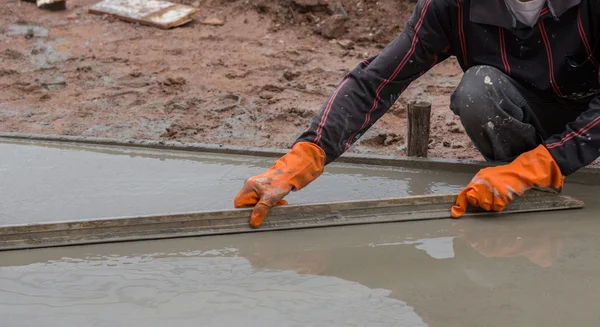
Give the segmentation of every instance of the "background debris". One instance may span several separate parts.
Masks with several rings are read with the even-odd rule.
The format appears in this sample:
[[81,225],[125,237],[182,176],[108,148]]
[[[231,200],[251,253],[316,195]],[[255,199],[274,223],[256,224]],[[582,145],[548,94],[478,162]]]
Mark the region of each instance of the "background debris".
[[43,9],[55,11],[66,10],[66,0],[37,0],[36,3],[38,7],[38,8]]
[[209,18],[204,19],[201,23],[205,25],[221,26],[224,25],[224,21],[218,18],[213,17],[209,17]]
[[92,6],[89,10],[90,13],[97,14],[109,14],[124,20],[157,27],[167,29],[183,25],[188,23],[199,13],[198,9],[190,6],[177,4],[171,2],[159,0],[105,0]]

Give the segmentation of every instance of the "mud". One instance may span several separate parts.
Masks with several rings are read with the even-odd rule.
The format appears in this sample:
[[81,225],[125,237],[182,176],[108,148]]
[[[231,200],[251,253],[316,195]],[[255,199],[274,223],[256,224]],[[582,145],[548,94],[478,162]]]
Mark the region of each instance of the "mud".
[[[347,72],[363,60],[379,53],[384,46],[401,32],[414,7],[415,0],[352,0],[330,1],[282,0],[177,0],[173,1],[200,8],[201,14],[195,21],[182,27],[168,31],[87,13],[96,0],[70,0],[65,11],[54,12],[36,9],[35,4],[17,0],[0,8],[0,132],[14,132],[183,141],[259,147],[289,148]],[[406,154],[406,101],[424,100],[433,103],[429,157],[483,160],[464,132],[459,120],[449,109],[449,99],[463,74],[454,58],[450,58],[422,76],[407,89],[393,107],[348,151],[358,153],[401,156]],[[203,21],[220,21],[224,26],[207,26]],[[237,106],[228,105],[232,97],[240,100]],[[600,168],[600,161],[590,166]]]
[[[0,191],[0,225],[13,224],[176,213],[233,208],[233,199],[247,178],[260,173],[272,165],[274,159],[225,155],[210,155],[171,151],[160,151],[109,147],[38,145],[14,143],[0,143],[0,177],[4,186]],[[443,174],[437,171],[429,171],[379,167],[367,168],[361,165],[335,164],[328,167],[325,174],[302,191],[290,194],[287,198],[291,203],[311,203],[331,201],[361,200],[410,195],[437,194],[458,192],[472,176],[468,174]]]
[[[71,0],[66,11],[52,12],[37,9],[35,4],[16,1],[0,8],[0,55],[4,67],[0,75],[0,132],[17,132],[183,141],[262,147],[287,148],[308,125],[311,118],[347,72],[364,59],[377,54],[385,44],[397,36],[414,6],[414,1],[391,0],[375,1],[343,1],[341,10],[336,2],[312,1],[181,0],[177,2],[199,7],[201,14],[196,21],[181,28],[166,31],[87,13],[96,0]],[[352,148],[351,152],[403,155],[406,131],[405,104],[408,99],[429,100],[434,104],[431,157],[481,159],[464,134],[450,132],[460,124],[448,108],[449,97],[462,74],[453,59],[441,64],[414,83],[386,116],[382,119]],[[209,26],[199,23],[207,19],[223,20],[224,26]],[[233,97],[240,100],[238,105],[231,106]]]
[[595,305],[600,301],[599,230],[595,228],[600,202],[595,196],[597,189],[578,185],[565,191],[584,200],[589,207],[577,211],[516,215],[497,218],[432,221],[215,237],[9,252],[0,253],[0,311],[7,326],[103,325],[126,326],[133,322],[149,326],[161,326],[166,323],[176,326],[428,326],[432,327],[497,326],[595,326],[600,316]]

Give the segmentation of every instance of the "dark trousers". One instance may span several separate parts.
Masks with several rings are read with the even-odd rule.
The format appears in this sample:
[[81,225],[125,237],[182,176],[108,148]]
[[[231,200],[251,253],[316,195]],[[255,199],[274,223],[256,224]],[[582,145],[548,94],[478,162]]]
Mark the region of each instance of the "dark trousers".
[[535,93],[533,87],[527,88],[521,85],[498,69],[488,66],[475,66],[466,71],[459,85],[451,97],[450,109],[458,115],[465,130],[475,146],[487,161],[510,162],[519,155],[536,147],[551,135],[562,133],[565,129],[566,124],[575,120],[579,114],[587,109],[588,100],[576,102],[559,100],[553,96],[546,96]]

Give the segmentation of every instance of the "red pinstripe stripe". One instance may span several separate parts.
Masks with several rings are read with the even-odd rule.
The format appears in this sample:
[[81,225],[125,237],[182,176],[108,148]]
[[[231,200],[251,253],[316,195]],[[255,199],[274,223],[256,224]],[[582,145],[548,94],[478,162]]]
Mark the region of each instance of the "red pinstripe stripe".
[[593,121],[589,123],[581,129],[577,131],[568,133],[561,141],[547,145],[546,147],[549,149],[555,148],[563,145],[570,140],[578,136],[583,136],[583,134],[587,132],[591,129],[598,125],[600,122],[600,116],[596,117]]
[[464,65],[467,66],[467,57],[466,44],[464,31],[463,24],[463,14],[461,0],[455,0],[457,1],[458,9],[458,24],[459,36],[461,47],[463,58]]
[[[576,137],[580,137],[599,124],[600,124],[600,116],[599,116],[578,131],[571,132],[566,135],[558,142],[553,143],[546,146],[549,150],[563,145]],[[581,14],[579,9],[577,20],[578,26],[578,30],[580,34],[581,39],[584,44],[587,53],[589,57],[594,64],[598,69],[598,65],[599,67],[597,60],[593,56],[590,45],[585,33],[581,19]]]
[[337,95],[344,85],[349,79],[350,75],[347,75],[343,81],[337,89],[333,94],[327,105],[320,122],[316,132],[316,137],[314,141],[315,144],[318,144],[322,136],[322,132],[325,124],[326,122],[333,103]]
[[511,71],[511,69],[508,61],[506,49],[505,36],[504,29],[501,27],[499,27],[499,31],[500,45],[502,61],[504,65],[505,71],[507,75],[510,75]]
[[593,56],[592,50],[590,46],[589,42],[586,36],[585,30],[582,23],[580,10],[579,8],[577,19],[579,33],[582,41],[586,49],[589,58],[598,69],[599,65],[597,61]]
[[545,26],[543,22],[539,22],[539,27],[544,42],[547,54],[548,61],[549,67],[550,81],[555,92],[558,96],[563,97],[563,96],[555,81],[554,70],[553,59],[551,45],[546,32]]
[[[322,132],[326,122],[333,103],[339,92],[344,85],[349,79],[349,74],[348,74],[338,88],[336,89],[328,103],[322,117],[316,132],[316,136],[314,142],[316,145],[321,140],[322,136]],[[364,60],[362,63],[367,66],[371,63],[369,60]]]
[[385,79],[376,90],[376,94],[372,108],[370,110],[365,117],[365,119],[361,128],[351,135],[351,137],[347,140],[345,150],[347,150],[351,145],[352,141],[359,131],[363,130],[368,124],[370,120],[371,115],[378,107],[380,99],[380,94],[387,84],[396,78],[396,77],[401,71],[405,66],[414,53],[416,46],[418,42],[418,33],[423,24],[426,12],[432,0],[427,0],[421,12],[420,18],[417,23],[415,27],[415,32],[412,41],[410,50],[406,54],[389,79]]
[[549,12],[549,8],[548,7],[544,7],[546,8],[543,8],[539,15],[539,17],[540,17],[548,13]]

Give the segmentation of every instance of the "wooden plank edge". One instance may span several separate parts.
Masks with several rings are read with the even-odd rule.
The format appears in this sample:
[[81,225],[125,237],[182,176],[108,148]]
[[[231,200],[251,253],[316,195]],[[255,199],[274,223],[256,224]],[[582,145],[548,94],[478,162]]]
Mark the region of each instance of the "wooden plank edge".
[[[386,223],[430,220],[451,218],[447,209],[440,209],[427,212],[416,212],[412,215],[408,212],[403,212],[401,216],[391,214],[374,218],[361,216],[355,218],[345,219],[339,221],[331,220],[317,220],[307,221],[311,219],[279,221],[271,225],[267,222],[264,227],[256,229],[248,226],[223,229],[203,229],[199,227],[192,227],[187,230],[182,226],[182,230],[164,233],[158,228],[152,234],[144,230],[145,235],[131,235],[117,236],[112,232],[99,229],[90,229],[94,234],[79,235],[80,239],[75,240],[60,236],[51,235],[68,232],[68,230],[42,231],[25,233],[20,240],[0,241],[0,251],[21,250],[26,249],[69,246],[123,242],[142,241],[205,236],[239,234],[257,232],[304,229]],[[539,207],[513,208],[498,213],[480,212],[469,212],[461,219],[484,216],[489,218],[515,214],[561,210],[579,209],[584,207],[584,203],[579,200],[565,196],[558,196],[552,206]],[[35,234],[42,234],[40,238],[35,238]],[[45,239],[43,234],[49,234]]]
[[[124,227],[159,223],[163,221],[171,223],[187,222],[193,220],[212,220],[233,219],[243,217],[250,217],[253,208],[245,208],[243,209],[217,210],[183,213],[105,218],[87,220],[57,221],[50,223],[37,223],[0,226],[0,235],[10,235],[11,231],[32,233],[37,230],[45,232],[64,230],[78,230],[102,228]],[[355,210],[371,210],[381,208],[392,208],[421,205],[425,206],[447,204],[449,212],[458,195],[454,194],[445,194],[437,195],[423,195],[352,201],[343,201],[302,204],[296,204],[274,207],[270,212],[270,216],[282,216],[298,214],[311,214]],[[549,199],[551,203],[568,203],[572,206],[584,206],[583,202],[569,196],[552,194],[538,191],[532,191],[522,197],[516,199],[507,210],[515,206],[519,206],[522,202],[537,199]],[[476,212],[478,210],[470,207],[468,213]]]
[[[60,221],[49,223],[40,223],[0,226],[0,235],[7,234],[7,229],[32,229],[45,227],[44,231],[68,229],[90,229],[104,227],[113,227],[148,224],[160,220],[167,220],[172,223],[175,222],[184,222],[193,219],[212,219],[214,220],[228,218],[250,217],[253,208],[246,208],[242,209],[218,210],[183,213],[178,213],[159,215],[152,215],[105,218],[86,220]],[[427,204],[450,203],[456,198],[457,194],[446,194],[442,195],[426,195],[354,201],[343,201],[303,204],[295,204],[275,207],[270,211],[270,215],[287,215],[301,213],[311,213],[329,211],[369,209],[380,207],[395,207],[422,204],[427,203]]]
[[[269,227],[256,229],[250,228],[243,229],[210,231],[181,232],[161,234],[95,239],[73,241],[63,240],[53,242],[33,243],[6,246],[0,242],[0,252],[7,251],[74,246],[79,246],[99,244],[121,243],[159,240],[208,236],[230,235],[290,230],[300,230],[335,227],[346,226],[358,226],[362,225],[391,223],[410,222],[433,220],[452,219],[447,213],[442,216],[425,218],[421,217],[400,219],[366,219],[338,222],[332,222],[312,224],[304,224],[292,225],[284,227]],[[525,213],[577,209],[572,207],[555,207],[553,208],[534,209],[515,211],[507,211],[493,214],[485,213],[467,213],[462,219],[485,216],[489,218],[493,217],[504,216],[510,214],[523,214]]]

